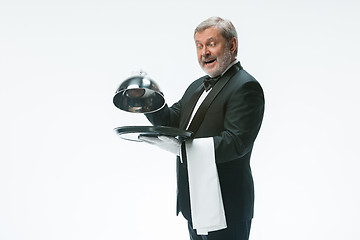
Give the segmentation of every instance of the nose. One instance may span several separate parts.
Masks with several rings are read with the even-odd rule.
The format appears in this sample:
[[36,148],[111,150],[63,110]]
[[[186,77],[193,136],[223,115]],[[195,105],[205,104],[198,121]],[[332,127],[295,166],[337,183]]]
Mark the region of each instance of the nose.
[[204,57],[205,57],[211,54],[210,53],[210,52],[207,46],[204,46],[201,52],[201,56]]

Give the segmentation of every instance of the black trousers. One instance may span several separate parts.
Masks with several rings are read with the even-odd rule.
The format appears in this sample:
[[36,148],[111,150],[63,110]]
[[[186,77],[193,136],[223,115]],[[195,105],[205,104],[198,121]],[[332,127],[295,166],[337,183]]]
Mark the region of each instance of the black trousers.
[[190,237],[191,240],[248,240],[249,238],[250,231],[251,225],[251,220],[247,220],[249,221],[229,222],[227,224],[227,228],[222,230],[207,233],[209,234],[207,235],[198,235],[196,234],[196,230],[193,229],[192,226],[191,222],[188,222],[188,226]]

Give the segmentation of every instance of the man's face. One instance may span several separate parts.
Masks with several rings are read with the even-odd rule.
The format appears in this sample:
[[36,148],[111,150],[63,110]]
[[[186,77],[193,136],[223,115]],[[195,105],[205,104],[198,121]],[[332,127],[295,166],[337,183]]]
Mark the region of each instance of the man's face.
[[197,49],[197,53],[198,61],[201,67],[210,77],[214,77],[218,76],[223,73],[223,72],[235,58],[232,53],[233,45],[236,44],[236,40],[228,44],[219,32],[218,28],[208,28],[200,32],[195,33],[195,41]]

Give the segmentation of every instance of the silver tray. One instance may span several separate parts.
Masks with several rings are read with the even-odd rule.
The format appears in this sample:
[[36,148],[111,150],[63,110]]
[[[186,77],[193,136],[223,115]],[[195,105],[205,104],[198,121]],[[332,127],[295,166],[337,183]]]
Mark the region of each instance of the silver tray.
[[184,130],[172,127],[162,126],[125,126],[121,127],[118,127],[113,130],[118,134],[120,138],[131,141],[141,142],[142,141],[138,139],[139,135],[154,136],[162,136],[160,135],[175,137],[181,141],[192,138],[193,137],[193,133],[189,131]]

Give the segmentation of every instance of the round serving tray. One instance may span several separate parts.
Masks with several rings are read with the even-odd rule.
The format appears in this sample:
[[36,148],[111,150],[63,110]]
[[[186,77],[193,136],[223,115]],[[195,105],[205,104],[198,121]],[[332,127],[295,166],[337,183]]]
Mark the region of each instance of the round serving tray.
[[185,140],[193,137],[193,133],[189,131],[184,130],[172,127],[162,126],[125,126],[121,127],[118,127],[113,130],[123,139],[133,141],[142,142],[138,138],[139,135],[154,136],[169,136],[178,138],[180,140]]

